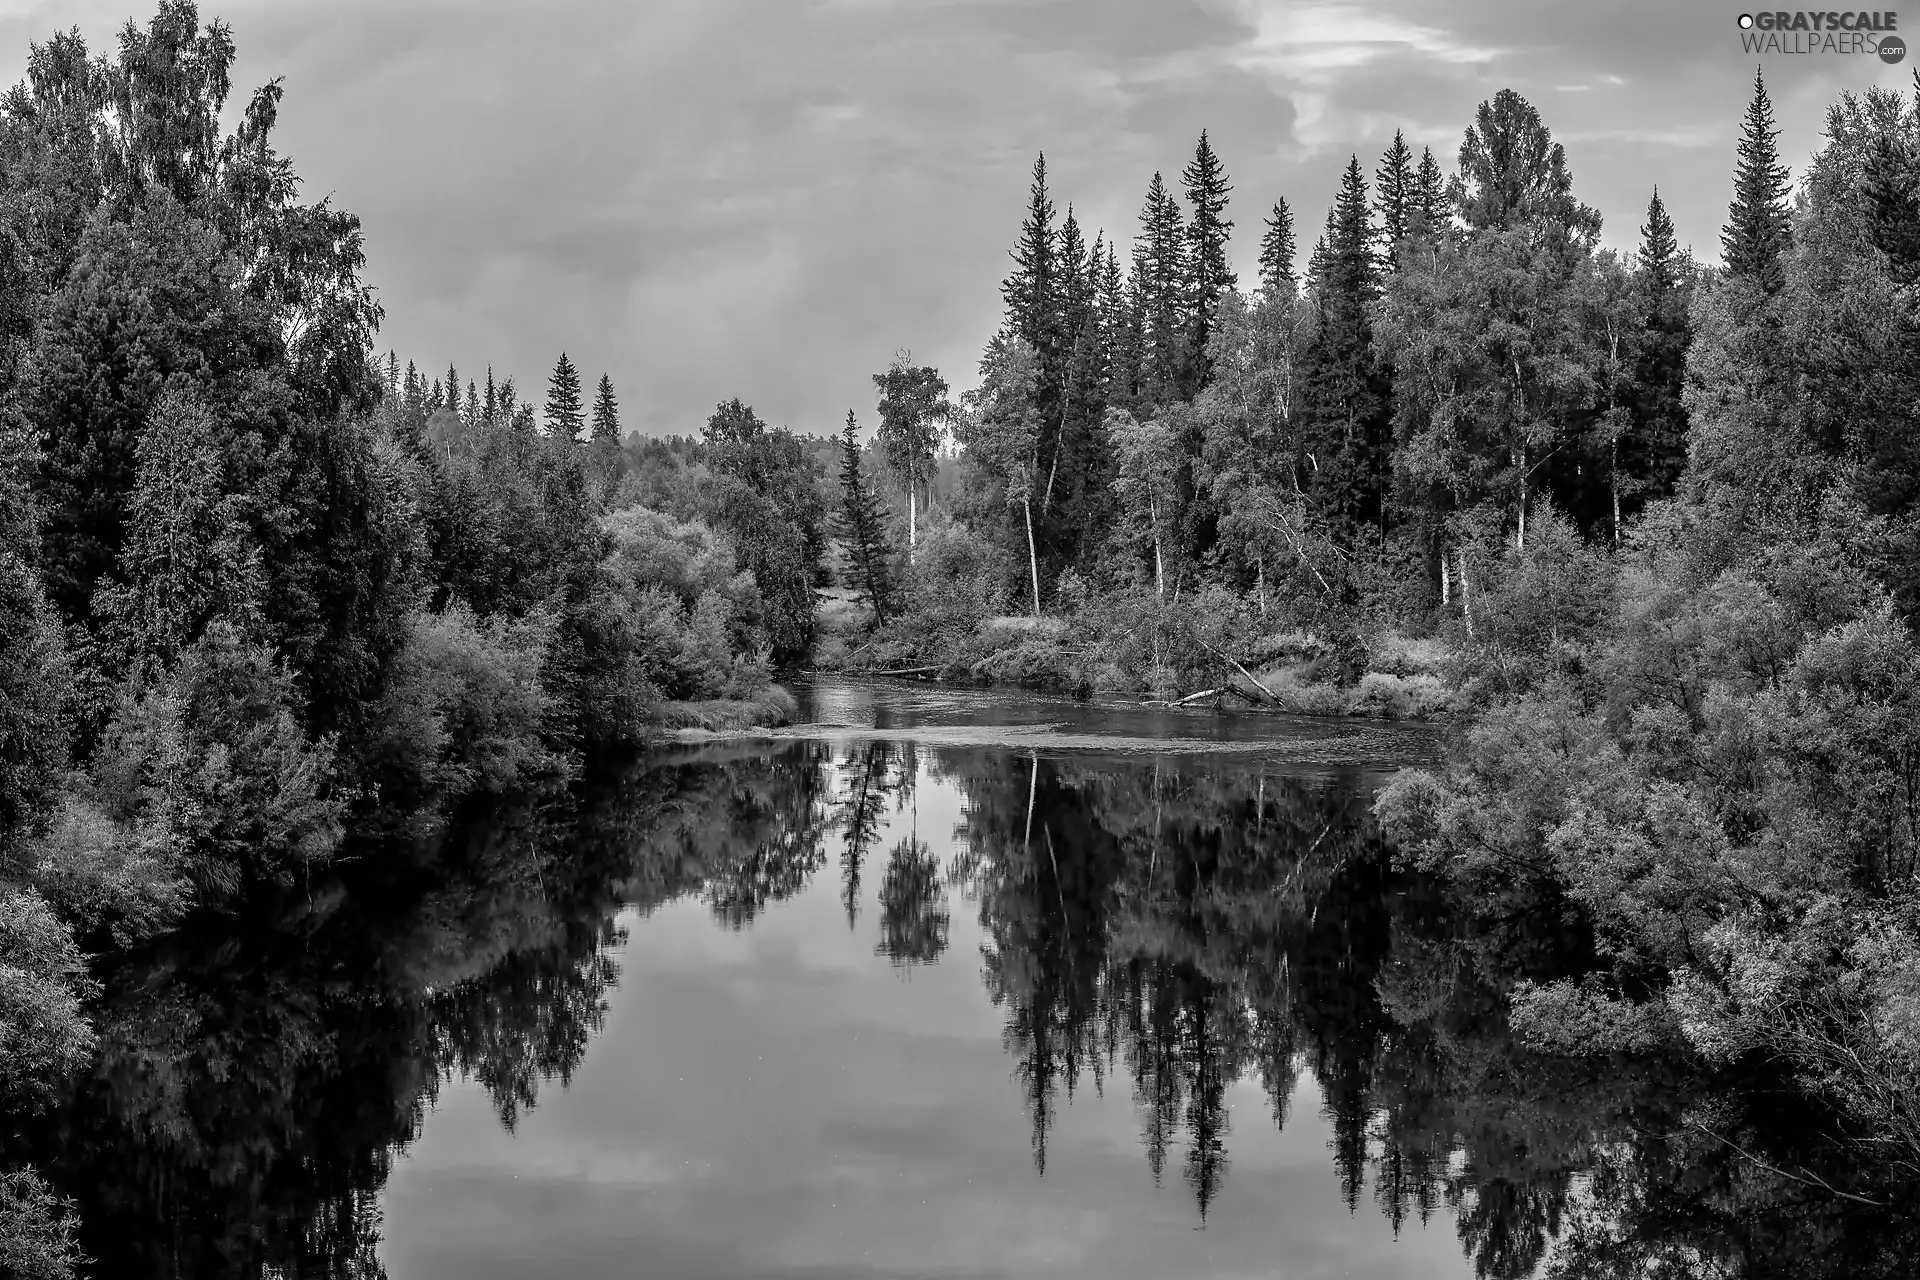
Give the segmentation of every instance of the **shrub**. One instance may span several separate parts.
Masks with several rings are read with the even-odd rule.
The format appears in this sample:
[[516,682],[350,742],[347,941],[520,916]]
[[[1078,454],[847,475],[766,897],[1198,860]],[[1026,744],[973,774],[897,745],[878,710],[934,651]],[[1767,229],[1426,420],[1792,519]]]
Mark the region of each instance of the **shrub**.
[[56,1195],[31,1167],[0,1173],[0,1274],[15,1280],[72,1280],[86,1263],[73,1236],[77,1223],[71,1202]]
[[370,749],[387,774],[411,775],[414,785],[431,794],[458,795],[473,791],[503,792],[570,771],[570,761],[550,748],[544,733],[552,700],[541,679],[557,626],[552,615],[540,611],[521,619],[480,618],[464,605],[454,604],[441,613],[419,612],[410,617],[407,636],[376,718],[383,728]]
[[48,1105],[61,1081],[88,1063],[95,1039],[84,1015],[81,1000],[92,989],[83,960],[71,934],[40,895],[28,888],[0,886],[0,1107],[37,1109]]
[[44,838],[36,845],[31,881],[83,940],[103,936],[119,947],[129,947],[169,927],[188,907],[192,885],[164,847],[149,837],[154,833],[117,823],[91,799],[72,792],[64,797]]
[[204,898],[216,902],[255,881],[284,883],[330,854],[340,838],[342,806],[330,789],[332,742],[310,743],[299,724],[291,676],[268,649],[247,642],[222,620],[182,653],[177,666],[156,685],[120,707],[96,762],[96,775],[108,814],[138,827],[143,844],[169,865],[181,867]]

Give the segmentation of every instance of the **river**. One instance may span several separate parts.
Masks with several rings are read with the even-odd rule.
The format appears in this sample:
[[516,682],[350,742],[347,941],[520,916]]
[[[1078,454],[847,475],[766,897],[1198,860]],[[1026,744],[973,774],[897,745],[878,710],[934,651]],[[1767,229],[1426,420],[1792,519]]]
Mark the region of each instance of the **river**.
[[1399,871],[1370,816],[1371,797],[1396,768],[1436,758],[1436,731],[823,680],[800,690],[808,726],[759,739],[670,746],[600,777],[582,793],[471,807],[437,827],[392,814],[357,835],[333,880],[239,917],[201,921],[108,967],[99,1063],[70,1105],[33,1138],[60,1190],[77,1198],[99,1275],[456,1277],[1531,1276],[1612,1256],[1741,1273],[1851,1232],[1907,1240],[1906,1229],[1820,1197],[1794,1196],[1792,1231],[1765,1223],[1783,1208],[1713,1133],[1780,1098],[1765,1082],[1718,1094],[1665,1063],[1562,1063],[1525,1054],[1505,1032],[1501,991],[1514,974],[1578,969],[1585,935],[1536,903],[1468,927],[1441,886]]

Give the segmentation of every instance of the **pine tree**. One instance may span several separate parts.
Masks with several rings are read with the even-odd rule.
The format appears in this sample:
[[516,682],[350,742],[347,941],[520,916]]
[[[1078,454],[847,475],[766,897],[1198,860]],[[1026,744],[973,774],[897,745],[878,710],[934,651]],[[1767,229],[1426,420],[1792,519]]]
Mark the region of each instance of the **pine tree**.
[[1317,240],[1309,258],[1306,277],[1308,289],[1317,307],[1325,308],[1328,259],[1328,235],[1324,234]]
[[1791,234],[1788,199],[1788,169],[1778,159],[1772,109],[1760,71],[1756,69],[1754,92],[1747,111],[1739,144],[1734,197],[1722,237],[1725,265],[1730,274],[1750,278],[1770,293],[1781,285],[1780,255],[1790,246]]
[[1448,220],[1449,210],[1445,178],[1430,148],[1423,148],[1421,160],[1415,173],[1411,200],[1409,234],[1424,237],[1437,236]]
[[1656,189],[1650,198],[1636,270],[1639,301],[1644,310],[1644,329],[1639,336],[1629,392],[1630,425],[1626,436],[1616,445],[1615,472],[1631,479],[1630,494],[1643,503],[1671,494],[1687,459],[1687,415],[1683,399],[1686,358],[1692,335],[1689,314],[1690,263],[1679,249],[1672,222]]
[[477,425],[483,421],[483,405],[478,393],[475,382],[469,378],[466,395],[464,416],[468,425]]
[[1188,396],[1197,393],[1212,377],[1206,349],[1221,295],[1235,288],[1238,280],[1228,260],[1228,244],[1233,222],[1225,216],[1232,188],[1204,130],[1197,144],[1194,158],[1182,172],[1182,181],[1192,213],[1187,229],[1189,278],[1185,292],[1190,309],[1187,344],[1189,363],[1182,387]]
[[1039,353],[1044,367],[1058,346],[1058,266],[1054,220],[1055,209],[1048,192],[1045,159],[1043,153],[1035,160],[1027,212],[1012,254],[1016,269],[1003,281],[1002,292],[1006,304],[1008,327]]
[[426,385],[413,361],[409,360],[405,371],[403,383],[403,402],[411,413],[423,411],[426,391]]
[[1262,238],[1259,263],[1262,288],[1271,298],[1291,298],[1298,288],[1294,272],[1296,248],[1292,214],[1286,200],[1277,200],[1265,222],[1266,231]]
[[1680,273],[1679,249],[1673,224],[1656,187],[1652,194],[1647,213],[1647,223],[1640,229],[1643,239],[1638,261],[1653,296],[1661,299],[1679,283]]
[[592,412],[591,438],[596,445],[611,444],[618,447],[622,440],[618,403],[610,377],[603,373],[599,381]]
[[1140,353],[1137,313],[1124,275],[1119,267],[1115,243],[1109,241],[1100,280],[1100,316],[1105,367],[1107,376],[1104,400],[1111,405],[1131,405],[1135,397]]
[[1166,189],[1161,173],[1154,173],[1140,214],[1141,234],[1135,241],[1133,270],[1141,336],[1139,395],[1143,405],[1156,406],[1178,399],[1185,360],[1188,315],[1186,254],[1188,243],[1181,207]]
[[866,594],[874,612],[875,626],[885,625],[892,604],[889,555],[885,531],[888,518],[884,506],[863,474],[855,415],[849,409],[841,438],[841,507],[836,517],[836,529],[845,547],[857,583]]
[[579,374],[563,350],[550,376],[544,416],[548,434],[559,439],[577,442],[586,425]]
[[1398,267],[1398,245],[1407,237],[1413,218],[1417,187],[1411,154],[1401,130],[1397,131],[1376,172],[1376,186],[1383,250],[1387,262]]
[[488,364],[484,398],[481,405],[481,419],[490,424],[494,421],[498,410],[498,395],[491,367]]
[[1351,158],[1329,217],[1325,239],[1316,251],[1319,325],[1307,352],[1304,397],[1313,472],[1310,479],[1314,498],[1336,541],[1351,548],[1384,520],[1390,443],[1388,388],[1375,359],[1369,309],[1381,286],[1374,250],[1365,176],[1356,156]]
[[427,411],[430,416],[448,406],[448,400],[440,379],[436,377],[431,387],[427,400]]
[[[461,385],[455,366],[450,362],[447,369],[444,383],[445,407],[456,413],[461,412]],[[469,425],[474,420],[470,416]]]

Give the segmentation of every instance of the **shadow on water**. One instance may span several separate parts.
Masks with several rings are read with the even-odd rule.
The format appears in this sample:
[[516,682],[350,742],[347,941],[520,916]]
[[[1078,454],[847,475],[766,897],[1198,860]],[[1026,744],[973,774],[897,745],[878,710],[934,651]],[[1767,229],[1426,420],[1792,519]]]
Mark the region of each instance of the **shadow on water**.
[[[1396,871],[1368,810],[1380,760],[1301,770],[1256,757],[1147,757],[997,746],[932,746],[909,735],[671,749],[608,771],[575,794],[486,803],[450,817],[436,838],[362,835],[331,883],[189,927],[106,966],[97,1064],[42,1129],[13,1138],[78,1205],[99,1276],[379,1276],[380,1189],[449,1078],[479,1081],[509,1129],[580,1067],[609,1011],[621,921],[682,898],[701,899],[718,927],[740,931],[823,876],[834,877],[847,923],[876,908],[879,962],[910,969],[946,960],[957,911],[978,912],[982,979],[1004,1020],[1003,1041],[1027,1114],[1034,1170],[1046,1177],[1050,1136],[1078,1090],[1124,1091],[1137,1113],[1142,1156],[1156,1181],[1179,1179],[1204,1222],[1231,1174],[1234,1133],[1288,1122],[1303,1074],[1315,1082],[1332,1136],[1331,1172],[1349,1209],[1402,1225],[1450,1217],[1472,1271],[1481,1276],[1897,1275],[1920,1247],[1909,1212],[1836,1199],[1808,1177],[1847,1186],[1849,1163],[1779,1080],[1703,1080],[1655,1058],[1576,1063],[1530,1055],[1509,1037],[1501,1010],[1513,982],[1578,971],[1591,957],[1580,927],[1553,901],[1455,902],[1441,885]],[[931,785],[957,790],[964,802],[958,831],[889,823]],[[1258,1082],[1267,1115],[1229,1115],[1227,1095],[1240,1082]],[[866,725],[908,713],[868,705]]]

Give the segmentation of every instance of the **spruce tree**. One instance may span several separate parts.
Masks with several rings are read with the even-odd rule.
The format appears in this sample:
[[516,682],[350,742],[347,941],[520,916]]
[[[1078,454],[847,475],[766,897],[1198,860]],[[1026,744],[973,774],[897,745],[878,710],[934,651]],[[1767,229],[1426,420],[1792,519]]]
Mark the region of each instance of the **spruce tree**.
[[1053,225],[1055,210],[1048,191],[1044,153],[1034,162],[1028,208],[1012,252],[1015,268],[1002,284],[1009,328],[1038,352],[1044,367],[1058,347],[1058,269],[1056,232]]
[[603,373],[599,381],[592,412],[591,439],[597,445],[611,444],[618,447],[622,439],[618,405],[614,387],[609,376]]
[[478,393],[475,382],[469,378],[466,395],[464,416],[468,425],[476,425],[483,421],[483,405]]
[[1157,406],[1179,398],[1186,351],[1188,306],[1186,297],[1188,240],[1179,203],[1166,189],[1161,173],[1154,173],[1139,217],[1141,232],[1134,245],[1133,275],[1141,338],[1138,394],[1145,407]]
[[1412,224],[1417,188],[1411,153],[1401,130],[1397,131],[1376,172],[1376,189],[1383,252],[1387,263],[1398,267],[1398,245],[1406,238]]
[[1189,309],[1187,346],[1189,363],[1183,383],[1185,395],[1194,395],[1210,380],[1211,370],[1206,351],[1220,297],[1235,288],[1238,280],[1228,260],[1228,244],[1233,222],[1225,216],[1232,187],[1205,131],[1201,133],[1193,159],[1181,173],[1192,215],[1187,227],[1189,277],[1185,292]]
[[484,397],[481,406],[481,419],[490,424],[494,421],[498,408],[498,397],[492,370],[488,364]]
[[1100,282],[1100,317],[1107,379],[1104,398],[1109,405],[1130,406],[1136,394],[1140,349],[1137,311],[1125,277],[1118,264],[1116,244],[1108,242]]
[[1638,261],[1651,295],[1663,299],[1680,281],[1680,254],[1674,227],[1656,187],[1651,195],[1646,224],[1640,229],[1643,239]]
[[884,506],[863,474],[855,415],[849,409],[841,438],[841,507],[836,516],[836,530],[844,544],[856,583],[867,594],[877,626],[884,625],[891,607],[890,557],[885,534],[887,516]]
[[1266,230],[1261,243],[1259,262],[1262,288],[1271,298],[1291,298],[1296,291],[1297,284],[1294,272],[1296,248],[1292,214],[1286,200],[1277,200],[1265,222]]
[[1369,309],[1380,288],[1365,177],[1356,155],[1351,158],[1329,217],[1326,238],[1317,250],[1319,325],[1307,351],[1304,397],[1310,449],[1314,459],[1311,475],[1304,478],[1336,541],[1351,548],[1376,529],[1384,518],[1390,444],[1388,387],[1375,358]]
[[447,370],[444,384],[445,398],[445,407],[456,413],[461,412],[461,385],[455,366],[450,362]]
[[1673,224],[1656,189],[1650,200],[1636,267],[1636,288],[1645,319],[1633,364],[1629,395],[1630,427],[1617,446],[1616,471],[1631,481],[1623,489],[1643,503],[1672,493],[1687,457],[1687,415],[1683,400],[1686,358],[1691,339],[1689,311],[1690,264],[1678,246]]
[[544,415],[547,433],[559,439],[577,441],[586,425],[580,381],[577,369],[563,350],[550,376]]
[[1778,158],[1772,109],[1760,71],[1756,69],[1754,92],[1747,111],[1738,148],[1734,198],[1722,237],[1726,271],[1752,280],[1770,293],[1781,284],[1780,255],[1789,247],[1791,236],[1788,197],[1788,171]]
[[1421,160],[1415,173],[1411,200],[1409,234],[1428,238],[1437,236],[1448,220],[1448,202],[1445,178],[1430,148],[1423,148]]

